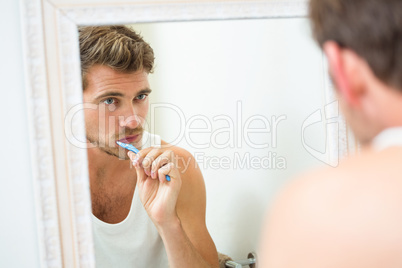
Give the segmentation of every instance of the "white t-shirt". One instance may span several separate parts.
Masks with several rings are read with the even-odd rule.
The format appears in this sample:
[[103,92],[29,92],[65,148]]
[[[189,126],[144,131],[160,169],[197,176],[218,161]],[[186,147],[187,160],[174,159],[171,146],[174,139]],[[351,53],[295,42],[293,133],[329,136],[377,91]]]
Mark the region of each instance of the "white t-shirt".
[[402,146],[402,127],[392,127],[394,128],[389,128],[384,130],[379,134],[375,137],[372,143],[373,147],[377,150],[381,150],[385,149],[389,147],[398,146]]
[[[92,215],[95,251],[96,267],[105,268],[130,268],[134,267],[143,268],[151,268],[168,267],[168,260],[163,242],[156,228],[151,220],[148,216],[141,202],[136,187],[128,216],[122,222],[115,224],[105,223]],[[152,147],[159,147],[161,143],[159,136],[144,132],[142,139],[142,148]]]

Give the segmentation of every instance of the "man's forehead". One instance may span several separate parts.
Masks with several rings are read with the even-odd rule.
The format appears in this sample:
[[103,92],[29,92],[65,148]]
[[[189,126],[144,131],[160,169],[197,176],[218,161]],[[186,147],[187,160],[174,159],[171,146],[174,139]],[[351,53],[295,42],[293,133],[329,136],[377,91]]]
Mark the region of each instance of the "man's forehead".
[[119,71],[115,70],[110,67],[102,65],[94,65],[88,70],[87,75],[87,79],[95,80],[99,81],[108,80],[112,80],[127,79],[142,80],[147,78],[148,76],[148,72],[147,72],[143,69],[135,71],[127,72]]
[[119,89],[127,90],[128,88],[140,90],[144,89],[149,88],[148,77],[148,73],[143,70],[132,72],[127,72],[127,73],[116,71],[111,68],[106,66],[99,66],[93,66],[89,71],[86,76],[87,83],[86,90],[100,92],[98,91],[102,91],[112,89],[118,90]]

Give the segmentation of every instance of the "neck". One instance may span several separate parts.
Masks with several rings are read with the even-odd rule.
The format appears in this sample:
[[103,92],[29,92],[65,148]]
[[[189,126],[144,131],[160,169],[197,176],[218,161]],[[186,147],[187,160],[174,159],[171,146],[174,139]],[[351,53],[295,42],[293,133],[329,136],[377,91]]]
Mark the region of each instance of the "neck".
[[115,223],[119,222],[125,218],[129,211],[136,184],[136,174],[135,170],[131,165],[129,160],[121,160],[114,156],[108,154],[96,148],[88,149],[88,154],[90,185],[92,206],[93,214],[100,220],[110,223]]
[[388,86],[383,83],[376,80],[371,80],[370,83],[371,87],[363,104],[363,108],[365,112],[364,120],[358,126],[358,138],[361,144],[369,146],[378,135],[385,130],[390,128],[401,127],[402,125],[402,90]]
[[105,183],[109,184],[108,181],[116,181],[112,179],[116,177],[125,174],[133,174],[135,178],[135,170],[131,167],[130,160],[122,160],[115,156],[110,155],[106,153],[98,148],[92,148],[87,150],[88,154],[88,158],[90,178],[91,186]]
[[378,98],[382,97],[381,106],[381,110],[384,111],[381,118],[384,123],[384,129],[395,127],[402,126],[402,90],[385,86],[379,91],[384,95]]

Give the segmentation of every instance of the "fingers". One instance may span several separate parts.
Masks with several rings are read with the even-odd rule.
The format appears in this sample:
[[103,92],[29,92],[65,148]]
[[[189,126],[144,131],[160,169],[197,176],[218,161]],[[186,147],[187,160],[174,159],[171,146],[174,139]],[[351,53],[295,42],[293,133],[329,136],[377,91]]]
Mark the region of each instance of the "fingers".
[[146,174],[154,179],[156,178],[155,173],[155,171],[151,170],[152,168],[153,163],[162,153],[163,152],[159,149],[155,148],[149,152],[147,153],[142,162],[142,165],[144,169]]
[[[158,170],[163,167],[169,163],[174,163],[175,157],[173,151],[167,150],[162,150],[158,148],[148,148],[144,150],[142,150],[136,155],[129,151],[128,155],[133,162],[133,164],[138,163],[138,165],[142,167],[146,175],[151,177],[151,178],[155,179],[159,178],[159,174]],[[163,176],[163,177],[165,181],[165,176]]]
[[128,155],[132,161],[134,167],[135,167],[137,175],[137,180],[141,183],[142,183],[146,180],[147,176],[144,171],[140,166],[140,164],[137,157],[136,157],[137,155],[131,152],[129,152]]
[[164,166],[169,163],[174,163],[174,154],[173,152],[168,150],[164,152],[160,155],[152,162],[151,169],[151,174],[152,178],[158,178],[158,170]]
[[163,151],[160,149],[156,148],[152,150],[148,152],[148,153],[144,158],[139,160],[141,162],[145,172],[147,175],[154,179],[158,178],[158,169],[162,167],[164,165],[170,162],[173,162],[174,156],[173,152],[168,150],[167,151]]
[[158,178],[160,182],[167,181],[166,175],[167,177],[168,173],[170,176],[174,176],[170,173],[174,173],[171,171],[175,170],[175,165],[171,162],[167,164],[158,169]]

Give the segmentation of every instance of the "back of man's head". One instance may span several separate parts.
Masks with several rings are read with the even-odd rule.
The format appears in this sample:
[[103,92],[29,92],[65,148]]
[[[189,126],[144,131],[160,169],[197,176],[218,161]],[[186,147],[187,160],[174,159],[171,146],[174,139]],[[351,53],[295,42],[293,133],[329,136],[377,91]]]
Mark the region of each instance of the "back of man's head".
[[327,41],[334,41],[342,47],[351,49],[366,61],[376,76],[386,84],[394,88],[399,89],[402,93],[402,0],[310,0],[310,16],[312,25],[313,33],[321,47]]
[[149,73],[153,72],[154,60],[154,55],[153,50],[148,43],[145,42],[141,36],[131,29],[125,26],[89,26],[89,27],[79,27],[79,38],[81,62],[81,70],[84,90],[87,86],[86,75],[91,67],[98,64],[107,66],[117,71],[124,72],[134,72],[140,70],[144,70]]

